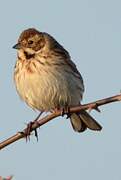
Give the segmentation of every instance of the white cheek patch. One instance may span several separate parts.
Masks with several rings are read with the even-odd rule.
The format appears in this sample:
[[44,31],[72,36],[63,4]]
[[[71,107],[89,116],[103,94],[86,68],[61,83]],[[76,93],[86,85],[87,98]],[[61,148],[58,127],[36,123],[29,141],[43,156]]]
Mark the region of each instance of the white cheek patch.
[[21,49],[19,49],[17,53],[18,57],[21,59],[25,59],[24,51]]

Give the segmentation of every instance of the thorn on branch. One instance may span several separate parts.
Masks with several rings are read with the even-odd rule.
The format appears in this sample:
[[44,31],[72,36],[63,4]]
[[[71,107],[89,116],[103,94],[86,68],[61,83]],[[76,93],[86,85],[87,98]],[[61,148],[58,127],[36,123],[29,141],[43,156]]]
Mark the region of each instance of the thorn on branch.
[[101,111],[99,108],[97,103],[96,103],[89,105],[88,111],[91,112],[93,110],[95,110],[100,113]]

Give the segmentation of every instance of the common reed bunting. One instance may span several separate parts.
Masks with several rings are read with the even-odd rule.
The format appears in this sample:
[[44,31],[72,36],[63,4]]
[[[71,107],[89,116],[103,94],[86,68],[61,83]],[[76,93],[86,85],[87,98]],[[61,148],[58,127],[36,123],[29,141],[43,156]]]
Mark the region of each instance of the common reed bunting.
[[[50,112],[55,111],[58,109],[62,109],[73,106],[80,105],[82,98],[84,90],[84,86],[82,77],[75,64],[71,59],[69,53],[65,50],[63,46],[58,43],[52,36],[44,32],[40,32],[33,28],[29,28],[31,29],[24,30],[21,34],[16,45],[12,47],[17,49],[17,61],[15,67],[14,74],[14,78],[17,91],[20,96],[31,108],[39,110],[41,112]],[[84,110],[79,113],[71,113],[70,118],[73,129],[78,132],[83,132],[88,128],[92,130],[101,130],[102,128],[98,122],[85,111]]]

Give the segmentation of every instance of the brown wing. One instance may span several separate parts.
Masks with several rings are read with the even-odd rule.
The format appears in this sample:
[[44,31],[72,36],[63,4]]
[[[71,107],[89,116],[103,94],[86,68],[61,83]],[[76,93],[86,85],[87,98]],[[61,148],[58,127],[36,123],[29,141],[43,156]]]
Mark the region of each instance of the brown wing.
[[50,47],[51,51],[52,49],[55,55],[56,53],[56,56],[60,56],[63,57],[63,58],[66,62],[71,68],[74,72],[78,74],[78,76],[82,79],[81,75],[77,69],[75,64],[74,63],[71,59],[69,54],[67,50],[65,50],[63,46],[58,43],[53,37],[46,33],[42,33],[45,35],[50,39],[52,40],[48,42],[51,42]]
[[52,51],[56,56],[60,57],[60,56],[65,60],[67,65],[73,70],[71,71],[75,73],[73,74],[80,79],[82,83],[83,87],[84,86],[83,84],[83,80],[81,75],[79,71],[78,71],[76,66],[74,62],[72,61],[70,56],[67,50],[65,50],[63,46],[58,43],[52,36],[46,33],[43,33],[43,35],[47,37],[49,40],[49,44],[50,42],[49,47],[51,51],[52,49]]

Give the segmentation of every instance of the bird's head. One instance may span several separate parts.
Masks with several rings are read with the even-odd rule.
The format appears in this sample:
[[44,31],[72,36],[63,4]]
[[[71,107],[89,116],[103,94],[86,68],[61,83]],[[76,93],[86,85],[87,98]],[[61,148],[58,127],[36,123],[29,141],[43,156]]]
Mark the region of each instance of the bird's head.
[[31,55],[35,54],[39,51],[44,48],[45,44],[45,39],[43,33],[40,32],[33,28],[32,28],[25,30],[20,34],[17,44],[13,46],[13,48],[19,50],[17,51],[22,50],[29,55],[29,54]]

